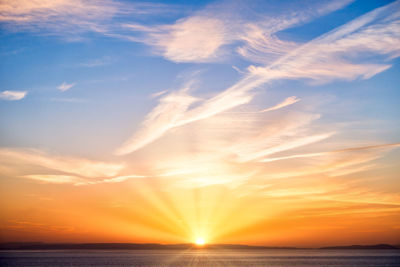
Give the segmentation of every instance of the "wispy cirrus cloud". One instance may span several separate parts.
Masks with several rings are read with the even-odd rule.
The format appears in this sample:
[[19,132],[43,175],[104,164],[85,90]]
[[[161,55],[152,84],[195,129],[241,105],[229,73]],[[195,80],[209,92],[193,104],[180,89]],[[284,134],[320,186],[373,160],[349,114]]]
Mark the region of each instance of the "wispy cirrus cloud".
[[129,153],[140,148],[165,134],[170,129],[179,126],[181,123],[182,116],[189,107],[191,105],[200,99],[190,96],[187,92],[191,87],[191,83],[189,83],[180,90],[169,94],[160,99],[160,104],[148,114],[142,124],[142,128],[114,152],[118,155],[121,155]]
[[68,90],[75,86],[77,84],[75,83],[70,83],[64,82],[58,86],[57,85],[57,89],[58,89],[63,92]]
[[334,131],[326,132],[318,132],[314,130],[312,131],[310,125],[320,118],[318,114],[298,112],[290,112],[278,118],[280,119],[271,119],[263,124],[255,125],[252,126],[252,131],[242,133],[241,137],[235,138],[227,150],[235,156],[236,161],[243,162],[253,161],[267,156],[281,152],[290,150],[315,143],[326,139],[334,135]]
[[33,165],[48,169],[77,175],[90,178],[97,177],[109,177],[117,175],[124,167],[124,163],[108,163],[100,161],[95,161],[82,158],[66,157],[61,157],[48,154],[38,150],[26,149],[12,149],[0,148],[0,154],[2,159],[1,162],[8,162],[22,166]]
[[[398,195],[387,192],[381,192],[377,190],[372,190],[369,188],[362,185],[356,185],[361,181],[334,180],[332,183],[324,184],[309,182],[305,184],[294,184],[296,185],[284,188],[280,183],[260,191],[263,196],[271,198],[290,198],[307,200],[315,200],[322,201],[324,200],[348,203],[385,205],[377,209],[383,212],[389,211],[396,212],[400,203]],[[354,208],[349,210],[343,210],[327,211],[325,214],[321,209],[312,214],[308,214],[305,216],[320,216],[344,214],[354,212]],[[363,211],[358,211],[361,213],[365,212],[368,213],[368,209]],[[370,209],[370,205],[365,206]]]
[[292,96],[285,99],[285,100],[279,103],[274,106],[260,111],[261,112],[266,112],[275,110],[280,109],[287,106],[291,105],[301,100],[295,96]]
[[[242,86],[251,88],[256,86],[247,79],[238,84],[210,99],[201,101],[200,99],[192,96],[187,93],[188,89],[187,87],[175,92],[171,93],[159,99],[160,104],[147,115],[140,129],[127,141],[114,152],[118,155],[122,155],[130,153],[150,143],[164,135],[169,130],[189,123],[210,117],[224,111],[242,104],[249,103],[252,98],[252,94],[248,94],[245,90],[244,92],[235,89]],[[194,108],[190,109],[191,105],[196,102],[199,104]],[[254,82],[258,82],[256,79]]]
[[[293,42],[284,41],[278,38],[275,33],[284,29],[310,20],[341,8],[350,3],[352,0],[338,0],[336,1],[315,3],[312,9],[293,10],[290,15],[262,15],[250,10],[238,3],[217,3],[208,5],[202,10],[188,17],[177,20],[174,24],[148,26],[135,23],[126,23],[122,26],[140,35],[133,35],[129,39],[136,42],[142,42],[153,47],[155,52],[172,61],[179,62],[207,62],[221,60],[232,48],[224,49],[225,46],[234,45],[238,54],[252,61],[265,63],[270,62],[273,57],[284,54],[299,45]],[[237,10],[245,10],[244,15]]]
[[[126,181],[132,179],[144,178],[147,176],[132,174],[122,174],[127,164],[91,160],[77,157],[69,157],[52,155],[39,150],[27,149],[16,149],[0,148],[0,169],[0,174],[15,176],[36,181],[41,183],[52,184],[68,184],[78,186],[93,185],[107,183],[117,183]],[[4,166],[9,166],[6,168],[1,168]]]
[[28,92],[26,91],[9,91],[7,90],[5,91],[0,92],[0,99],[5,100],[14,101],[24,99]]
[[[400,146],[400,143],[385,144],[336,150],[316,153],[311,153],[301,154],[285,157],[271,157],[260,161],[265,162],[273,162],[279,160],[300,159],[302,163],[302,167],[300,167],[295,170],[285,172],[271,173],[267,176],[270,178],[278,178],[301,177],[322,174],[333,177],[338,176],[342,176],[377,168],[380,166],[372,162],[382,157],[388,152]],[[306,159],[313,158],[310,160]]]
[[399,147],[400,143],[395,143],[391,144],[384,144],[369,146],[359,147],[355,147],[337,150],[322,152],[311,153],[299,154],[289,155],[291,156],[277,157],[265,158],[259,161],[264,162],[270,162],[274,161],[291,159],[302,158],[316,157],[321,156],[330,155],[338,153],[341,153],[355,151],[371,150],[378,149],[376,150],[382,149],[386,149]]
[[[335,133],[329,132],[325,133],[303,136],[297,136],[294,138],[290,138],[286,139],[277,137],[273,140],[275,144],[269,144],[264,141],[259,140],[249,145],[245,145],[244,147],[235,148],[240,161],[247,161],[252,160],[263,157],[269,155],[289,150],[318,142],[326,139],[330,137]],[[290,135],[290,134],[283,132],[282,131],[281,135]],[[277,142],[282,141],[281,144]],[[259,147],[255,146],[259,145]]]
[[6,0],[0,2],[0,21],[6,29],[14,31],[30,31],[39,34],[44,33],[57,35],[66,37],[72,40],[79,40],[78,35],[87,32],[94,32],[107,35],[113,33],[116,25],[112,19],[116,17],[120,18],[129,15],[134,15],[137,17],[164,13],[174,11],[165,4],[151,3],[131,3],[113,0],[103,0],[99,1],[93,0],[34,0],[30,1],[20,0],[16,0],[10,1]]
[[[168,157],[162,156],[162,151],[157,151],[153,165],[149,170],[152,176],[163,179],[167,178],[172,186],[192,187],[218,185],[222,185],[233,188],[246,183],[250,180],[263,176],[262,165],[259,161],[269,155],[285,152],[322,141],[333,136],[334,132],[319,131],[310,127],[320,116],[316,114],[292,111],[278,118],[272,114],[255,111],[240,112],[239,108],[229,112],[221,113],[204,120],[199,120],[175,129],[172,134],[168,135],[157,143],[157,147],[162,147],[167,143],[176,149],[168,150]],[[144,153],[153,151],[154,146],[143,152]],[[189,147],[189,150],[180,150],[179,147]]]
[[92,179],[89,180],[81,177],[76,176],[62,175],[57,175],[51,174],[53,175],[43,174],[34,174],[32,175],[24,175],[20,177],[28,179],[47,184],[68,184],[76,186],[84,186],[100,184],[107,183],[118,183],[126,181],[132,179],[144,178],[147,176],[136,175],[132,175],[118,176],[110,178],[106,178]]
[[57,184],[73,184],[80,183],[85,180],[83,179],[75,176],[63,175],[41,175],[36,174],[32,175],[27,175],[21,176],[24,178],[33,180],[44,183]]
[[[374,10],[346,24],[307,43],[290,53],[281,58],[269,66],[263,67],[250,67],[249,71],[257,75],[261,75],[271,79],[311,79],[318,83],[330,81],[335,79],[350,80],[358,78],[367,79],[391,67],[386,61],[399,56],[400,50],[397,45],[400,40],[400,35],[398,30],[399,24],[399,8],[400,2],[395,2]],[[379,63],[368,62],[364,57],[365,53],[371,53],[382,57]]]
[[163,90],[163,91],[156,92],[150,95],[151,98],[156,98],[167,93],[167,90]]
[[106,0],[104,1],[60,0],[33,0],[31,1],[17,0],[15,1],[2,1],[0,5],[0,21],[12,28],[23,29],[50,29],[58,32],[62,28],[70,28],[74,30],[88,28],[95,31],[102,31],[100,24],[101,21],[112,17],[115,13],[120,12],[118,2]]
[[[400,38],[398,31],[399,17],[398,7],[400,2],[396,2],[372,11],[303,45],[291,52],[283,56],[270,65],[263,67],[250,66],[248,74],[238,82],[229,88],[213,97],[202,101],[191,109],[191,101],[180,104],[178,99],[173,96],[174,92],[160,100],[160,104],[149,114],[139,131],[130,140],[117,150],[118,155],[130,153],[156,140],[169,130],[198,120],[205,119],[243,104],[250,103],[254,95],[254,89],[265,84],[270,81],[281,79],[311,79],[315,82],[321,83],[339,79],[352,80],[361,77],[365,79],[385,70],[392,65],[386,64],[369,63],[368,61],[354,62],[349,55],[358,55],[359,51],[372,53],[383,56],[382,62],[397,56],[400,49],[395,44],[399,42]],[[168,99],[169,106],[180,105],[181,109],[165,109],[165,99]],[[162,119],[154,115],[162,109],[164,111]],[[187,94],[185,99],[191,99]]]
[[131,23],[124,24],[123,27],[135,33],[139,33],[142,37],[132,36],[128,37],[129,40],[136,42],[142,42],[152,47],[154,53],[159,54],[172,61],[179,62],[206,62],[215,61],[218,57],[221,46],[230,43],[232,38],[227,32],[227,26],[217,18],[198,15],[179,20],[175,24],[169,25],[158,25],[150,27]]
[[218,55],[219,48],[229,42],[229,36],[225,34],[226,28],[225,30],[226,25],[216,18],[203,17],[199,16],[194,16],[185,20],[179,21],[174,25],[162,27],[160,33],[150,33],[151,42],[153,42],[153,46],[160,50],[163,56],[173,61],[180,62],[198,62],[211,61],[217,57]]

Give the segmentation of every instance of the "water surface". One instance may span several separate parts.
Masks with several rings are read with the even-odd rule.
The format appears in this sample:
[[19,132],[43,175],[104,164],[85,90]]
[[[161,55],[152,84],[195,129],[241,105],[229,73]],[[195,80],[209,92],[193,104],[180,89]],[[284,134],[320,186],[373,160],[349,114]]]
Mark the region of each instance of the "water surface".
[[340,267],[344,266],[349,267],[389,267],[400,266],[400,252],[397,250],[329,250],[307,249],[296,250],[288,249],[242,250],[213,250],[201,249],[199,250],[45,250],[23,251],[0,251],[0,266],[141,266],[145,267],[162,266],[180,267],[187,266],[232,266],[247,267],[256,266],[279,267],[287,266],[304,267],[308,266],[329,267]]

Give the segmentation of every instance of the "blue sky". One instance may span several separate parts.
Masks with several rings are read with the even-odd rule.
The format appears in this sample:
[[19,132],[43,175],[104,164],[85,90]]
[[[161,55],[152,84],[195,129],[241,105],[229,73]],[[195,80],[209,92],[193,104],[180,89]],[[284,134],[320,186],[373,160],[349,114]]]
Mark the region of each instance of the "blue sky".
[[[399,188],[399,182],[393,182],[397,166],[400,129],[399,125],[400,1],[356,1],[346,0],[322,1],[116,1],[57,0],[53,1],[5,1],[0,4],[0,121],[1,125],[0,142],[0,171],[5,178],[5,185],[14,179],[45,184],[88,186],[109,182],[124,183],[133,178],[170,179],[172,188],[221,185],[230,188],[244,188],[240,195],[264,193],[266,180],[273,187],[284,186],[275,179],[318,175],[350,179],[349,174],[375,177],[376,170],[386,170],[380,176],[385,187],[376,189],[360,181],[360,187],[372,189],[378,200],[381,193],[390,203],[400,203],[392,191]],[[367,201],[368,196],[360,195],[358,201]]]
[[[109,154],[132,133],[139,128],[144,116],[152,110],[159,100],[150,96],[155,93],[165,91],[172,94],[189,81],[194,84],[190,94],[205,99],[222,92],[250,74],[253,69],[267,67],[297,48],[322,39],[340,27],[345,27],[370,12],[393,1],[314,1],[306,2],[256,1],[249,3],[238,1],[202,2],[141,3],[125,1],[121,2],[107,1],[98,6],[93,2],[82,8],[94,13],[87,18],[79,9],[67,11],[68,5],[62,1],[42,7],[19,7],[22,11],[6,9],[2,19],[1,76],[1,90],[27,92],[23,99],[11,101],[4,97],[1,103],[2,136],[1,145],[5,147],[32,147],[70,154],[86,155]],[[357,52],[357,46],[344,48],[324,60],[327,68],[340,72],[341,66],[335,66],[336,57],[365,68],[354,73],[324,74],[301,74],[296,77],[284,76],[270,79],[255,86],[254,97],[243,106],[239,101],[231,107],[252,108],[256,105],[262,108],[279,102],[286,97],[297,96],[310,107],[316,105],[323,115],[319,121],[327,125],[365,123],[369,133],[352,129],[343,135],[359,134],[368,140],[377,139],[383,142],[394,142],[398,133],[398,71],[397,48],[384,43],[376,49],[370,46]],[[397,15],[398,3],[392,3],[393,7],[380,11],[376,18],[357,28],[349,35],[340,38],[349,39],[371,26],[382,23],[387,13]],[[215,114],[230,110],[223,108]],[[47,11],[48,17],[39,17]],[[309,64],[321,64],[317,61]]]

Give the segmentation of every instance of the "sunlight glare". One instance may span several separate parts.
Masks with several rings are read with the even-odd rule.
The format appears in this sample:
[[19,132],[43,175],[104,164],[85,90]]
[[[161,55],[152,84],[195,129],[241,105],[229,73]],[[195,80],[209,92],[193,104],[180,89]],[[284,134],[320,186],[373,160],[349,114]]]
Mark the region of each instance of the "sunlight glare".
[[195,244],[199,246],[203,246],[205,243],[205,242],[204,238],[197,238],[195,242]]

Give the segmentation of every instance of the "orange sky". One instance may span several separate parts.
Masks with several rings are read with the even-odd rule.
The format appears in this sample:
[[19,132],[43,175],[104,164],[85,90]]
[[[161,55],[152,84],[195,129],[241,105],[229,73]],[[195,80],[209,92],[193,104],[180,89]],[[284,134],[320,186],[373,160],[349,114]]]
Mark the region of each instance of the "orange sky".
[[[211,243],[233,243],[286,246],[317,246],[347,244],[398,243],[400,231],[399,197],[395,187],[382,194],[382,189],[394,182],[399,169],[392,166],[385,171],[387,185],[378,179],[367,178],[362,174],[353,174],[350,182],[349,176],[328,176],[320,174],[290,178],[275,178],[264,180],[255,179],[249,183],[230,188],[225,185],[214,185],[192,188],[178,183],[171,186],[171,181],[164,178],[153,178],[129,180],[123,183],[103,184],[83,186],[47,184],[19,178],[7,178],[2,180],[1,189],[1,241],[91,242],[149,242],[172,243],[193,242],[197,237],[202,237]],[[370,189],[372,183],[376,185],[374,190]]]

